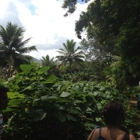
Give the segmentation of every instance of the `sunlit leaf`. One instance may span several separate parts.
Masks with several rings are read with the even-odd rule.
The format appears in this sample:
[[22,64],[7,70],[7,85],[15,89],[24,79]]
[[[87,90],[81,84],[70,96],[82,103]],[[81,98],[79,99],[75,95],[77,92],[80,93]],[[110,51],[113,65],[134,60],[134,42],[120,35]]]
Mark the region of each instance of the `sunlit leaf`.
[[59,96],[62,97],[66,97],[70,96],[70,93],[68,92],[61,92],[63,93]]
[[20,69],[25,73],[27,74],[31,71],[32,67],[31,65],[22,64],[21,66],[20,64]]

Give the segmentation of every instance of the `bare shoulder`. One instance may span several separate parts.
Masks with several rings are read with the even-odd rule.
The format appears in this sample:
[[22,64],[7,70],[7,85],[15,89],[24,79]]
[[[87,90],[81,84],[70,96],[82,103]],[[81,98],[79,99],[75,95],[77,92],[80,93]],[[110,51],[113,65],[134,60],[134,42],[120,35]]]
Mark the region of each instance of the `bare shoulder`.
[[87,139],[88,140],[96,140],[98,138],[99,134],[99,129],[98,128],[93,130],[92,131],[89,135]]
[[134,135],[130,133],[129,135],[130,139],[131,140],[136,140],[136,139]]

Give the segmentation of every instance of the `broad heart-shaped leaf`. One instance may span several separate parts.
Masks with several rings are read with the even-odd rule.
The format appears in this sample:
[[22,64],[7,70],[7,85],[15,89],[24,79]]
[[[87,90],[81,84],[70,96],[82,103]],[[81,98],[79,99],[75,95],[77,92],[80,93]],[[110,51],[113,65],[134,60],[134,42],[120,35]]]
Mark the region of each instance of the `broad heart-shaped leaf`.
[[65,114],[61,112],[57,111],[56,110],[55,115],[58,119],[60,122],[64,122],[66,119],[66,114]]
[[100,92],[98,91],[97,91],[93,92],[94,97],[95,96],[98,96]]
[[45,84],[50,83],[54,83],[54,80],[55,82],[58,78],[54,75],[50,75],[43,83],[47,83]]
[[60,96],[61,97],[66,97],[70,96],[70,93],[68,92],[64,92],[64,90]]
[[19,98],[21,99],[11,99],[8,104],[8,106],[16,106],[20,104],[20,103],[26,99],[22,98]]
[[81,112],[75,108],[71,108],[73,109],[70,109],[69,113],[72,114],[79,114]]
[[97,103],[97,107],[99,111],[102,109],[102,104],[101,103]]
[[34,83],[31,84],[21,91],[19,92],[22,93],[26,91],[33,90],[34,90],[34,87],[32,87],[36,84]]
[[103,120],[99,117],[97,117],[95,118],[96,122],[102,121]]
[[69,114],[67,114],[67,118],[68,120],[77,121],[77,119],[71,115]]
[[36,122],[44,119],[47,113],[43,110],[41,109],[38,109],[34,110],[28,110],[28,114],[29,114],[31,118],[31,122],[32,121]]
[[51,99],[55,99],[59,98],[55,96],[51,96],[45,95],[46,96],[41,96],[41,100],[46,100]]
[[2,111],[5,112],[13,112],[11,113],[16,112],[20,112],[19,107],[8,107],[4,110]]
[[50,68],[49,66],[42,66],[39,71],[40,74],[47,72]]
[[27,74],[30,73],[30,72],[32,68],[32,66],[31,65],[23,64],[21,66],[20,64],[20,69],[25,73]]

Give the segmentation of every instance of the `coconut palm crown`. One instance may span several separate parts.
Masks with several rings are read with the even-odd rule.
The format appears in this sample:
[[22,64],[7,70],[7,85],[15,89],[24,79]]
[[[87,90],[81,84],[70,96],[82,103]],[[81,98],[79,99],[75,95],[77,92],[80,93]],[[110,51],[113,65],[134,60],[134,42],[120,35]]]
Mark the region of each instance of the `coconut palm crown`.
[[29,42],[31,38],[29,38],[25,40],[22,39],[24,38],[23,34],[25,31],[22,27],[18,27],[18,25],[14,24],[13,24],[10,22],[8,22],[5,29],[1,24],[0,27],[0,64],[3,68],[4,67],[8,65],[12,66],[16,69],[18,69],[20,64],[28,64],[32,58],[30,55],[24,54],[35,50],[37,51],[36,47],[35,46],[25,47],[24,48],[25,44]]
[[80,63],[82,63],[84,59],[84,55],[83,52],[82,52],[80,47],[77,47],[76,49],[76,41],[75,43],[73,39],[71,40],[67,40],[66,43],[63,43],[64,48],[60,48],[58,51],[58,53],[62,54],[58,56],[55,57],[62,63],[60,64],[64,64],[63,65],[69,64],[70,68],[73,66],[71,65],[76,63],[80,65],[82,64]]
[[41,61],[42,65],[45,66],[50,66],[54,65],[55,61],[54,63],[54,57],[52,58],[51,59],[49,55],[45,55],[47,56],[42,56]]

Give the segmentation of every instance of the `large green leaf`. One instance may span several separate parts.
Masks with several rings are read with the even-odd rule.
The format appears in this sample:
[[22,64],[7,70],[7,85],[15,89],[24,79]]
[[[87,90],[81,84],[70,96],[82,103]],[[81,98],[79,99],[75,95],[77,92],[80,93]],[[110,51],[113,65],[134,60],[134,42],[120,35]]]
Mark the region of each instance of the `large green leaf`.
[[71,114],[79,114],[81,112],[75,108],[71,108],[69,112]]
[[46,96],[41,96],[41,100],[46,100],[53,99],[57,99],[59,97],[55,96],[51,96],[45,95]]
[[44,80],[46,81],[43,81],[44,84],[53,83],[58,79],[55,75],[49,75],[51,76],[47,77],[47,79]]
[[35,83],[31,83],[31,84],[21,91],[19,92],[23,93],[27,91],[35,90],[34,89],[34,87]]
[[67,118],[68,120],[77,121],[77,119],[71,115],[69,114],[67,114]]
[[20,112],[19,107],[8,107],[4,110],[2,111],[5,112],[12,112],[10,113],[16,112]]
[[70,96],[70,93],[68,92],[64,92],[64,90],[60,96],[61,97],[66,97]]
[[32,66],[30,65],[29,65],[24,64],[20,65],[20,68],[23,72],[27,74],[30,73],[30,72],[32,68]]
[[35,121],[36,122],[44,119],[47,114],[44,110],[40,109],[35,109],[37,110],[28,110],[28,114],[30,115],[31,119],[31,121]]
[[39,71],[40,74],[47,72],[50,68],[51,67],[43,66],[42,66]]
[[65,122],[66,120],[66,114],[65,114],[61,112],[57,112],[59,111],[55,112],[55,116],[57,117],[60,122]]
[[16,106],[22,103],[25,99],[23,98],[19,98],[17,99],[10,99],[9,104],[8,102],[8,106]]

